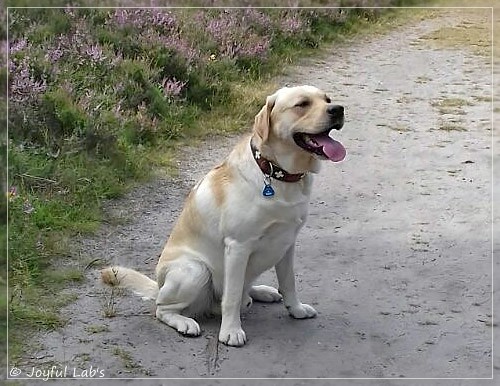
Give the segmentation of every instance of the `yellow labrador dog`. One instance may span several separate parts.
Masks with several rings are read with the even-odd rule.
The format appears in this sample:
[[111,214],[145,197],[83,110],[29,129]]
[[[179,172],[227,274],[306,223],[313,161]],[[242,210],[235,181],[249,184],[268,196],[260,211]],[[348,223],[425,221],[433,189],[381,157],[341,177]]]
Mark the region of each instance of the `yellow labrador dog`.
[[[296,290],[293,265],[295,240],[306,219],[312,181],[311,173],[319,172],[320,160],[342,161],[346,154],[345,148],[329,136],[330,131],[340,129],[344,122],[344,107],[333,104],[324,92],[313,86],[283,87],[267,98],[266,103],[255,118],[253,133],[238,144],[224,161],[209,172],[190,192],[182,212],[158,261],[155,281],[136,271],[122,267],[110,267],[102,271],[102,279],[106,284],[128,288],[141,296],[157,300],[156,317],[182,334],[196,336],[201,333],[199,325],[192,317],[221,306],[222,320],[219,336],[220,341],[231,346],[243,346],[247,340],[241,325],[240,312],[251,306],[253,300],[263,302],[283,301],[291,317],[302,319],[315,317],[317,313],[314,308],[299,301]],[[252,284],[262,273],[272,267],[276,269],[279,288]]]

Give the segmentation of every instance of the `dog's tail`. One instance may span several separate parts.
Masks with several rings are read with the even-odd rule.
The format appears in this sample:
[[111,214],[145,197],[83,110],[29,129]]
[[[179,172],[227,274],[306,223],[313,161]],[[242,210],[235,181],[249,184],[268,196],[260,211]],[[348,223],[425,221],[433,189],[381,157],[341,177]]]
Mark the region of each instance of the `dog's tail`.
[[118,266],[114,266],[106,268],[101,271],[101,279],[106,284],[113,287],[126,288],[131,290],[136,294],[144,298],[154,300],[157,298],[159,290],[157,282],[153,280],[141,273],[132,269]]

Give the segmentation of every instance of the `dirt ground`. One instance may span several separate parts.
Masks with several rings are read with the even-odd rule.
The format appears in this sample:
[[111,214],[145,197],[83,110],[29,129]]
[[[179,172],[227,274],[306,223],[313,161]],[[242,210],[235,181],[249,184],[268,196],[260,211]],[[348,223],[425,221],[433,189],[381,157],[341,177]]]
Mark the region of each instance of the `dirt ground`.
[[[86,282],[78,289],[79,299],[63,311],[70,321],[65,328],[39,336],[40,349],[19,366],[22,378],[33,369],[67,368],[68,375],[97,367],[108,378],[157,378],[141,382],[148,385],[237,384],[233,381],[205,378],[343,378],[334,383],[395,385],[398,378],[491,378],[493,373],[500,377],[500,357],[492,358],[493,330],[497,331],[498,317],[492,317],[492,146],[500,143],[498,132],[492,135],[492,77],[489,34],[491,11],[442,10],[416,24],[328,51],[321,59],[312,60],[295,69],[278,84],[312,84],[329,91],[335,102],[346,106],[346,125],[335,137],[346,146],[348,155],[341,164],[326,163],[315,180],[308,222],[298,239],[296,270],[300,298],[320,311],[316,319],[292,320],[281,304],[255,304],[242,321],[249,341],[243,348],[231,348],[217,343],[219,319],[202,321],[203,335],[198,338],[185,338],[152,317],[153,304],[126,293],[113,293],[98,284],[98,269],[92,265],[87,269]],[[186,194],[194,182],[228,153],[236,138],[209,138],[199,149],[183,151],[178,178],[161,179],[136,189],[126,198],[109,203],[107,210],[114,222],[103,227],[95,238],[81,241],[82,260],[124,265],[152,274],[158,256],[179,213]],[[433,380],[424,384],[446,385],[493,384],[493,380]],[[449,42],[469,28],[475,32],[473,41]],[[241,385],[273,385],[277,380],[239,380]],[[273,271],[262,276],[260,283],[277,285]],[[295,379],[286,384],[305,385],[311,381]],[[158,378],[200,378],[206,379],[177,381]],[[405,384],[420,385],[425,381],[408,379]],[[397,378],[358,381],[351,378]],[[332,384],[327,380],[315,380],[314,385]]]

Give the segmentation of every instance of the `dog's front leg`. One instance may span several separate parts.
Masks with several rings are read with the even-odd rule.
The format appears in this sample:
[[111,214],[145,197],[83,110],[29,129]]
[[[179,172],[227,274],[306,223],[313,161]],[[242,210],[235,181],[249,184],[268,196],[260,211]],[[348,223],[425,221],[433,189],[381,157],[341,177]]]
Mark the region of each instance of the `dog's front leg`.
[[246,336],[241,326],[240,311],[241,304],[247,266],[250,253],[250,246],[230,238],[225,238],[225,244],[224,267],[224,280],[222,302],[222,322],[218,340],[230,346],[241,346],[245,344],[246,340]]
[[315,317],[317,314],[316,310],[310,305],[301,303],[298,299],[295,286],[294,266],[293,265],[295,245],[292,245],[287,251],[282,259],[275,265],[279,286],[279,291],[283,297],[284,304],[291,316],[298,319],[309,318]]

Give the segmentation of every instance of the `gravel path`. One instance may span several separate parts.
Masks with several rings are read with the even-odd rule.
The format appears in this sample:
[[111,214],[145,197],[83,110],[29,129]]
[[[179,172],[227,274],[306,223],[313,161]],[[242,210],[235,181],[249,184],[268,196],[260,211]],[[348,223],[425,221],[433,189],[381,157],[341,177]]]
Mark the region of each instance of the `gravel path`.
[[[110,291],[97,284],[97,268],[87,269],[87,280],[78,290],[81,297],[64,311],[70,320],[65,328],[39,337],[43,347],[21,367],[24,374],[33,367],[67,366],[69,374],[98,367],[109,378],[184,378],[188,377],[265,378],[280,377],[303,378],[489,378],[500,369],[499,355],[492,361],[492,332],[499,320],[492,317],[491,188],[492,137],[491,76],[490,59],[464,47],[457,49],[440,45],[435,30],[479,23],[485,18],[444,10],[436,17],[326,53],[320,60],[312,60],[299,67],[279,84],[312,84],[329,91],[335,101],[347,107],[346,125],[337,137],[349,151],[345,162],[326,164],[315,180],[308,223],[298,239],[296,270],[300,297],[319,311],[317,319],[296,321],[288,317],[283,305],[255,304],[242,321],[250,342],[242,348],[231,348],[217,344],[219,319],[202,321],[203,335],[198,338],[184,338],[152,317],[153,304],[130,295],[114,294],[114,310],[105,304],[110,302]],[[98,259],[150,273],[193,182],[226,155],[237,138],[209,138],[196,153],[186,150],[181,158],[179,177],[141,186],[124,199],[110,202],[107,211],[117,224],[104,226],[95,239],[82,241],[82,254],[87,260]],[[236,384],[219,380],[177,382],[181,384]],[[266,273],[260,282],[276,285],[274,273]],[[433,380],[431,384],[471,384],[464,381]],[[244,384],[275,384],[268,380],[240,382]],[[172,381],[147,381],[150,385],[177,384]],[[371,384],[387,385],[397,381],[375,380]],[[305,385],[309,382],[296,380],[286,384]],[[110,319],[104,312],[117,314]],[[492,139],[499,144],[498,133]],[[318,380],[315,385],[330,384]]]

